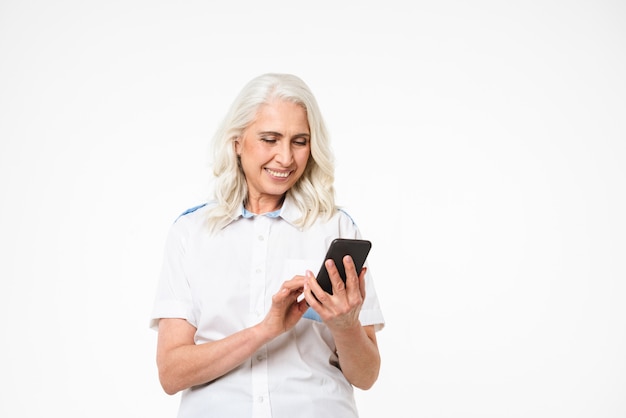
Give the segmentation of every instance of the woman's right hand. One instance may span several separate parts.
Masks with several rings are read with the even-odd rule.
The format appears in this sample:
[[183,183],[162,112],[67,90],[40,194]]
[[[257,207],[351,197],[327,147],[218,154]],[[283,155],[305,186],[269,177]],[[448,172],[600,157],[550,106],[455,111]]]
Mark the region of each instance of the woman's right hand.
[[305,276],[295,276],[291,279],[284,282],[278,292],[272,296],[272,304],[269,311],[263,321],[259,325],[267,332],[269,337],[273,338],[293,328],[304,314],[308,308],[306,300],[298,300],[303,293],[304,281],[306,280]]
[[220,340],[199,344],[195,343],[196,328],[184,319],[176,318],[165,318],[160,320],[157,350],[157,360],[160,381],[166,393],[173,394],[190,387],[212,381],[233,369],[247,359],[264,344],[294,327],[308,308],[305,299],[297,301],[303,290],[305,276],[296,276],[290,280],[284,282],[279,290],[272,298],[272,304],[268,313],[261,322],[252,327],[244,329]]

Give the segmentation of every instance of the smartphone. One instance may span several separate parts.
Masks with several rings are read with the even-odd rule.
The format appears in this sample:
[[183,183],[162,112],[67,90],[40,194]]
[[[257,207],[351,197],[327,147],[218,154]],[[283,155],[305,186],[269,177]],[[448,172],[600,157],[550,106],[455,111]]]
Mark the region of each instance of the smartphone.
[[357,274],[360,274],[361,270],[370,251],[372,243],[368,240],[338,238],[333,240],[329,247],[319,272],[317,276],[317,280],[320,285],[327,293],[332,294],[332,286],[329,275],[324,263],[327,259],[333,259],[339,273],[344,283],[346,282],[346,275],[343,263],[343,257],[349,254],[352,258],[356,268]]

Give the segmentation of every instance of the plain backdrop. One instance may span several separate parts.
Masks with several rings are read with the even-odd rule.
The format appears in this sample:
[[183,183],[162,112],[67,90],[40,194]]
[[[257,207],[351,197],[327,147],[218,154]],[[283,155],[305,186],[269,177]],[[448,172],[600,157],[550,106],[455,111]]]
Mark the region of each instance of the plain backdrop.
[[155,362],[156,333],[147,326],[167,230],[179,212],[206,200],[209,181],[207,149],[210,138],[233,98],[249,79],[264,72],[291,72],[303,78],[316,95],[328,124],[336,157],[337,197],[373,244],[369,263],[388,325],[378,336],[383,361],[379,380],[371,390],[355,392],[362,418],[388,416],[464,418],[505,417],[626,417],[626,5],[619,1],[598,0],[578,1],[289,1],[239,2],[135,0],[91,1],[1,0],[0,11],[0,417],[175,417],[180,396],[167,396],[159,386]]

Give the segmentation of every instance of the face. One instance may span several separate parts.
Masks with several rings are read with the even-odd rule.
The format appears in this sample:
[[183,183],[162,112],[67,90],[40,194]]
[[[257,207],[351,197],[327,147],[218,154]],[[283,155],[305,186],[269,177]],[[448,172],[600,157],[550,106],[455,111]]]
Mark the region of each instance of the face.
[[261,106],[258,111],[254,121],[235,142],[235,151],[240,157],[248,188],[248,201],[252,206],[253,211],[258,212],[262,210],[269,211],[276,209],[283,196],[297,181],[303,174],[310,155],[310,133],[306,111],[300,106],[289,101],[277,100]]

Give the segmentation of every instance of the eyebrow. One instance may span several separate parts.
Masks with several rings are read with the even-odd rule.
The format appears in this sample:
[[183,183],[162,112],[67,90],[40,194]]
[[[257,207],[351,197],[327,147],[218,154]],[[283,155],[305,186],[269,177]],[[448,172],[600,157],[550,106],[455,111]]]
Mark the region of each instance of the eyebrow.
[[[257,133],[259,134],[257,135],[267,135],[274,136],[283,137],[285,136],[281,133],[273,131],[262,131]],[[292,138],[304,137],[309,138],[311,137],[310,133],[301,133],[294,135]]]

